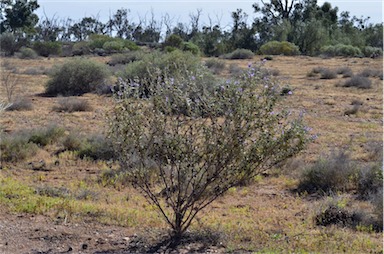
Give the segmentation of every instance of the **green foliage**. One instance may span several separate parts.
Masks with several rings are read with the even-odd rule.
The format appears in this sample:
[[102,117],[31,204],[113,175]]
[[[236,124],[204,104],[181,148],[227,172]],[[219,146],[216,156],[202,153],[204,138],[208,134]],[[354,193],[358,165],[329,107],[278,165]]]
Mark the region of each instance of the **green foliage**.
[[108,65],[113,66],[119,64],[123,65],[128,64],[132,62],[137,61],[142,59],[144,54],[140,51],[130,51],[132,52],[128,52],[120,54],[113,54],[108,62]]
[[46,88],[46,95],[61,95],[66,96],[77,95],[81,95],[85,93],[98,91],[96,90],[102,86],[109,75],[108,71],[106,66],[100,63],[91,60],[79,58],[74,59],[69,61],[60,66],[55,67],[50,75],[50,79],[47,83]]
[[135,82],[136,90],[140,97],[150,97],[153,93],[155,87],[164,76],[171,76],[175,79],[181,78],[187,75],[193,76],[201,82],[201,85],[207,87],[211,85],[213,77],[201,67],[200,59],[189,52],[183,52],[179,50],[168,53],[161,53],[156,51],[150,54],[144,55],[142,59],[128,64],[125,70],[119,75],[123,80]]
[[120,52],[122,51],[124,47],[124,43],[120,41],[108,41],[104,43],[102,48],[108,52],[110,53],[113,52]]
[[339,191],[348,191],[354,187],[353,177],[356,172],[356,166],[351,160],[347,154],[341,151],[340,152],[329,155],[323,158],[319,158],[312,166],[304,171],[300,179],[300,182],[298,188],[299,192],[315,193],[324,194],[335,193]]
[[200,50],[198,46],[195,44],[191,42],[183,42],[181,48],[183,51],[190,52],[194,55],[197,56],[200,54]]
[[38,41],[33,43],[33,49],[41,56],[47,57],[53,55],[60,55],[62,51],[62,46],[60,42],[51,42],[53,41],[43,42]]
[[16,41],[16,40],[15,36],[11,33],[7,33],[9,32],[0,34],[0,50],[6,54],[8,56],[10,56],[14,54],[19,48],[20,47]]
[[381,48],[369,46],[367,46],[362,49],[363,56],[364,55],[366,57],[375,57],[382,56],[383,54],[383,49]]
[[29,137],[21,133],[16,133],[9,135],[2,135],[2,138],[0,140],[0,152],[1,150],[0,157],[1,161],[10,162],[18,162],[26,159],[36,154],[38,147],[37,145],[29,141]]
[[40,146],[44,146],[55,143],[56,142],[61,138],[64,136],[65,131],[63,128],[54,125],[43,128],[42,128],[31,130],[24,135],[29,135],[28,142],[30,142],[36,144]]
[[270,41],[260,47],[260,52],[265,55],[286,55],[288,56],[297,55],[300,53],[298,47],[292,43],[285,41],[280,42],[278,41]]
[[166,38],[165,42],[163,44],[164,47],[171,47],[180,49],[181,48],[184,41],[183,40],[180,36],[175,34],[171,34],[170,36]]
[[25,47],[23,47],[19,50],[19,54],[20,53],[18,57],[22,59],[35,59],[39,56],[37,54],[33,49]]
[[327,56],[333,57],[334,56],[356,57],[358,57],[362,55],[362,53],[360,49],[351,45],[338,44],[336,45],[332,45],[326,46],[321,48],[321,53]]
[[246,49],[236,49],[236,50],[232,52],[221,56],[222,58],[227,59],[252,59],[254,57],[254,53],[250,50]]
[[[302,150],[310,139],[301,119],[290,119],[286,111],[275,111],[279,96],[276,84],[270,79],[264,79],[257,68],[251,68],[236,80],[230,80],[210,92],[201,92],[201,85],[196,76],[191,76],[192,70],[185,69],[187,65],[180,65],[176,74],[182,73],[187,76],[172,76],[169,72],[165,72],[158,85],[154,87],[152,96],[142,100],[140,94],[136,94],[137,84],[124,84],[124,88],[116,96],[116,104],[109,117],[111,126],[110,135],[114,142],[122,169],[126,169],[127,181],[143,192],[148,201],[156,207],[173,230],[173,236],[177,239],[186,231],[198,212],[222,195],[230,188],[244,183],[289,157],[293,156]],[[189,114],[179,114],[185,111]]]
[[111,141],[104,136],[102,135],[92,135],[94,136],[90,136],[83,140],[80,147],[78,151],[78,156],[81,158],[90,158],[94,160],[107,160],[114,159],[116,156]]
[[[1,19],[0,28],[0,32],[2,33],[6,31],[9,32],[14,32],[20,28],[23,32],[27,32],[33,29],[33,27],[37,24],[39,19],[37,15],[33,13],[39,6],[36,0],[28,0],[30,1],[20,0],[13,1],[7,0],[3,0],[0,5],[1,9],[0,10],[1,14],[0,15]],[[2,18],[4,14],[5,19]]]

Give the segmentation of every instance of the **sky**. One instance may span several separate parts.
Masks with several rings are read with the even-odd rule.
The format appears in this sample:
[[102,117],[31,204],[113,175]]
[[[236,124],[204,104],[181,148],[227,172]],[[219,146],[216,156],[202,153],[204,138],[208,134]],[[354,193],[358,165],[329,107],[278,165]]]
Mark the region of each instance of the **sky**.
[[[172,21],[173,26],[179,23],[189,23],[190,19],[190,14],[196,13],[198,9],[202,9],[200,25],[209,24],[209,19],[211,19],[213,24],[218,24],[223,28],[228,27],[232,24],[231,13],[237,9],[242,9],[249,17],[250,22],[254,16],[252,5],[259,0],[248,1],[244,0],[196,0],[192,1],[188,0],[154,0],[150,1],[146,0],[137,1],[129,0],[112,0],[108,1],[104,0],[38,0],[40,8],[35,11],[40,18],[46,16],[49,18],[55,17],[61,19],[71,18],[73,20],[77,21],[85,17],[94,17],[98,16],[100,21],[106,22],[109,16],[115,13],[117,9],[125,8],[130,10],[130,16],[133,21],[138,21],[140,16],[141,19],[150,19],[153,12],[155,20],[161,20],[162,17],[168,14]],[[365,0],[361,1],[351,0],[328,0],[332,5],[332,7],[337,6],[339,9],[338,15],[343,11],[350,11],[350,16],[365,17],[370,17],[370,23],[383,23],[382,15],[383,11],[382,0]],[[326,1],[318,0],[318,6]]]

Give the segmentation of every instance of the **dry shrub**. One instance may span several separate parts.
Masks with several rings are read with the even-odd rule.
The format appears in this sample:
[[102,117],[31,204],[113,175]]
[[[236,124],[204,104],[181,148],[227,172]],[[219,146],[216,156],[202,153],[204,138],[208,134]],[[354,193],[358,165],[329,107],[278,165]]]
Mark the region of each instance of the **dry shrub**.
[[53,110],[57,112],[69,112],[67,113],[75,112],[79,112],[90,111],[93,109],[92,108],[88,102],[88,101],[81,99],[80,99],[73,97],[66,97],[64,98],[60,98],[58,102],[59,105],[54,107]]

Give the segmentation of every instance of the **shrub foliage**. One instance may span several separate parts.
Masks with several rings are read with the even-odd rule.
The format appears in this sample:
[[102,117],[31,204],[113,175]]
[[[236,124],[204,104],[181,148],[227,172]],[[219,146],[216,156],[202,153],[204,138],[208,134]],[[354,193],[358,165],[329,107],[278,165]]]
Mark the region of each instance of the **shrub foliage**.
[[109,74],[105,65],[86,59],[78,58],[67,62],[60,66],[56,66],[50,75],[51,78],[48,82],[46,86],[46,95],[62,95],[64,96],[81,95],[88,92],[93,92],[103,85]]
[[[199,94],[192,101],[190,91],[199,91],[200,87],[193,77],[185,77],[181,80],[165,75],[161,80],[161,86],[157,86],[150,98],[142,99],[138,96],[132,97],[137,86],[127,85],[123,91],[117,94],[115,107],[110,116],[110,135],[115,145],[121,166],[126,172],[128,181],[141,191],[151,204],[155,205],[172,229],[174,239],[179,239],[191,224],[197,213],[226,192],[229,188],[244,183],[280,162],[302,150],[309,139],[301,119],[288,119],[288,113],[275,111],[275,106],[279,98],[279,90],[270,79],[262,79],[262,74],[251,68],[237,80],[227,82],[209,94]],[[179,104],[189,107],[189,114],[180,114]],[[182,86],[188,86],[190,90],[183,90]],[[202,107],[205,111],[204,117],[200,111]]]
[[299,48],[294,44],[286,41],[278,42],[280,41],[270,41],[260,47],[260,52],[265,55],[297,55],[301,52],[299,52]]

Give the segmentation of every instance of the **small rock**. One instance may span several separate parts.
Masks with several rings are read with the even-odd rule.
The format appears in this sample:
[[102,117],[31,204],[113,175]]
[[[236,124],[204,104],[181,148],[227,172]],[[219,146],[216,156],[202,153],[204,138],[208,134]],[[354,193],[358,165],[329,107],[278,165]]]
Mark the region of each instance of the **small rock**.
[[84,245],[83,243],[81,247],[84,251],[85,250],[89,247],[88,246],[85,242]]

